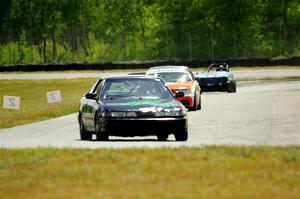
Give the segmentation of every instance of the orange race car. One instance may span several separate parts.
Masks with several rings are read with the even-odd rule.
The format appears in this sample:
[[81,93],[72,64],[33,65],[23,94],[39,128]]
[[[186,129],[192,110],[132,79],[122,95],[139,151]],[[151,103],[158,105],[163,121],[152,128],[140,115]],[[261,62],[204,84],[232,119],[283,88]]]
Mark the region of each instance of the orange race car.
[[201,109],[201,89],[192,72],[187,66],[157,66],[149,69],[146,73],[146,75],[152,75],[160,77],[174,94],[181,92],[185,95],[184,96],[177,98],[184,106],[190,110],[197,110]]

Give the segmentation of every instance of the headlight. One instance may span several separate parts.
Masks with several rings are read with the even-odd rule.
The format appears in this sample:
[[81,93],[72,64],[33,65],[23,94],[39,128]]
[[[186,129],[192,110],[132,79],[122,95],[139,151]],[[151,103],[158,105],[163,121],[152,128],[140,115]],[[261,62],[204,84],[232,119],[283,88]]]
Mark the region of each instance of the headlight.
[[193,91],[189,89],[179,89],[178,92],[182,92],[186,95],[192,95],[193,93]]
[[136,113],[134,112],[103,112],[102,115],[102,117],[117,117],[115,118],[122,117],[120,118],[125,117],[137,117]]
[[227,83],[229,83],[234,80],[233,79],[232,77],[229,77],[227,81]]
[[186,109],[165,109],[165,110],[160,112],[156,112],[155,115],[157,117],[174,117],[185,116],[186,114]]

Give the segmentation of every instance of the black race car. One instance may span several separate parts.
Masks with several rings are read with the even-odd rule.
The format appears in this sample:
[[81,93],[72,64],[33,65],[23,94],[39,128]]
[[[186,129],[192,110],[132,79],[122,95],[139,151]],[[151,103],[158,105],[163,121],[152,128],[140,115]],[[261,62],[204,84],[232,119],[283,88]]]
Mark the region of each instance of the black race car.
[[219,91],[236,92],[236,82],[232,73],[229,71],[228,64],[224,63],[213,63],[207,68],[202,72],[196,73],[195,76],[196,80],[198,81],[202,91]]
[[188,137],[187,116],[186,108],[174,97],[183,97],[185,93],[179,92],[174,96],[161,79],[157,77],[141,75],[129,75],[125,76],[109,77],[98,80],[87,94],[81,98],[78,119],[80,131],[80,138],[83,140],[91,140],[94,133],[97,140],[108,140],[110,135],[119,136],[139,136],[156,135],[160,141],[167,140],[169,134],[174,134],[177,141],[186,141]]
[[132,72],[128,73],[128,75],[145,75],[147,73],[145,72]]

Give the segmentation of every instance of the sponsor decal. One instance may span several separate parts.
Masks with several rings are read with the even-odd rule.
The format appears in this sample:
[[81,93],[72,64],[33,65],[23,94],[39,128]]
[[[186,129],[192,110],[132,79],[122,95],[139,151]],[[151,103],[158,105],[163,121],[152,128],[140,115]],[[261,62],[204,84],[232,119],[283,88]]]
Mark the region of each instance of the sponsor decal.
[[136,101],[132,102],[122,103],[123,106],[127,106],[134,107],[146,105],[158,105],[164,108],[172,108],[176,106],[177,104],[173,102],[169,102],[165,103],[160,100],[142,100],[140,101]]

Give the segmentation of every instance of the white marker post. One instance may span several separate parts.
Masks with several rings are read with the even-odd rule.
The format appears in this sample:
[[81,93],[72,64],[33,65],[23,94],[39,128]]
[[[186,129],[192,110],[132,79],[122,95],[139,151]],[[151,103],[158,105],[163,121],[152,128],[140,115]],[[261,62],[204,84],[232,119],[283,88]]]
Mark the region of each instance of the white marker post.
[[14,109],[19,110],[20,108],[20,97],[14,96],[3,96],[3,108],[6,109]]
[[62,101],[61,97],[61,93],[60,90],[56,90],[58,91],[51,91],[47,92],[47,97],[48,103],[53,103],[60,102]]

